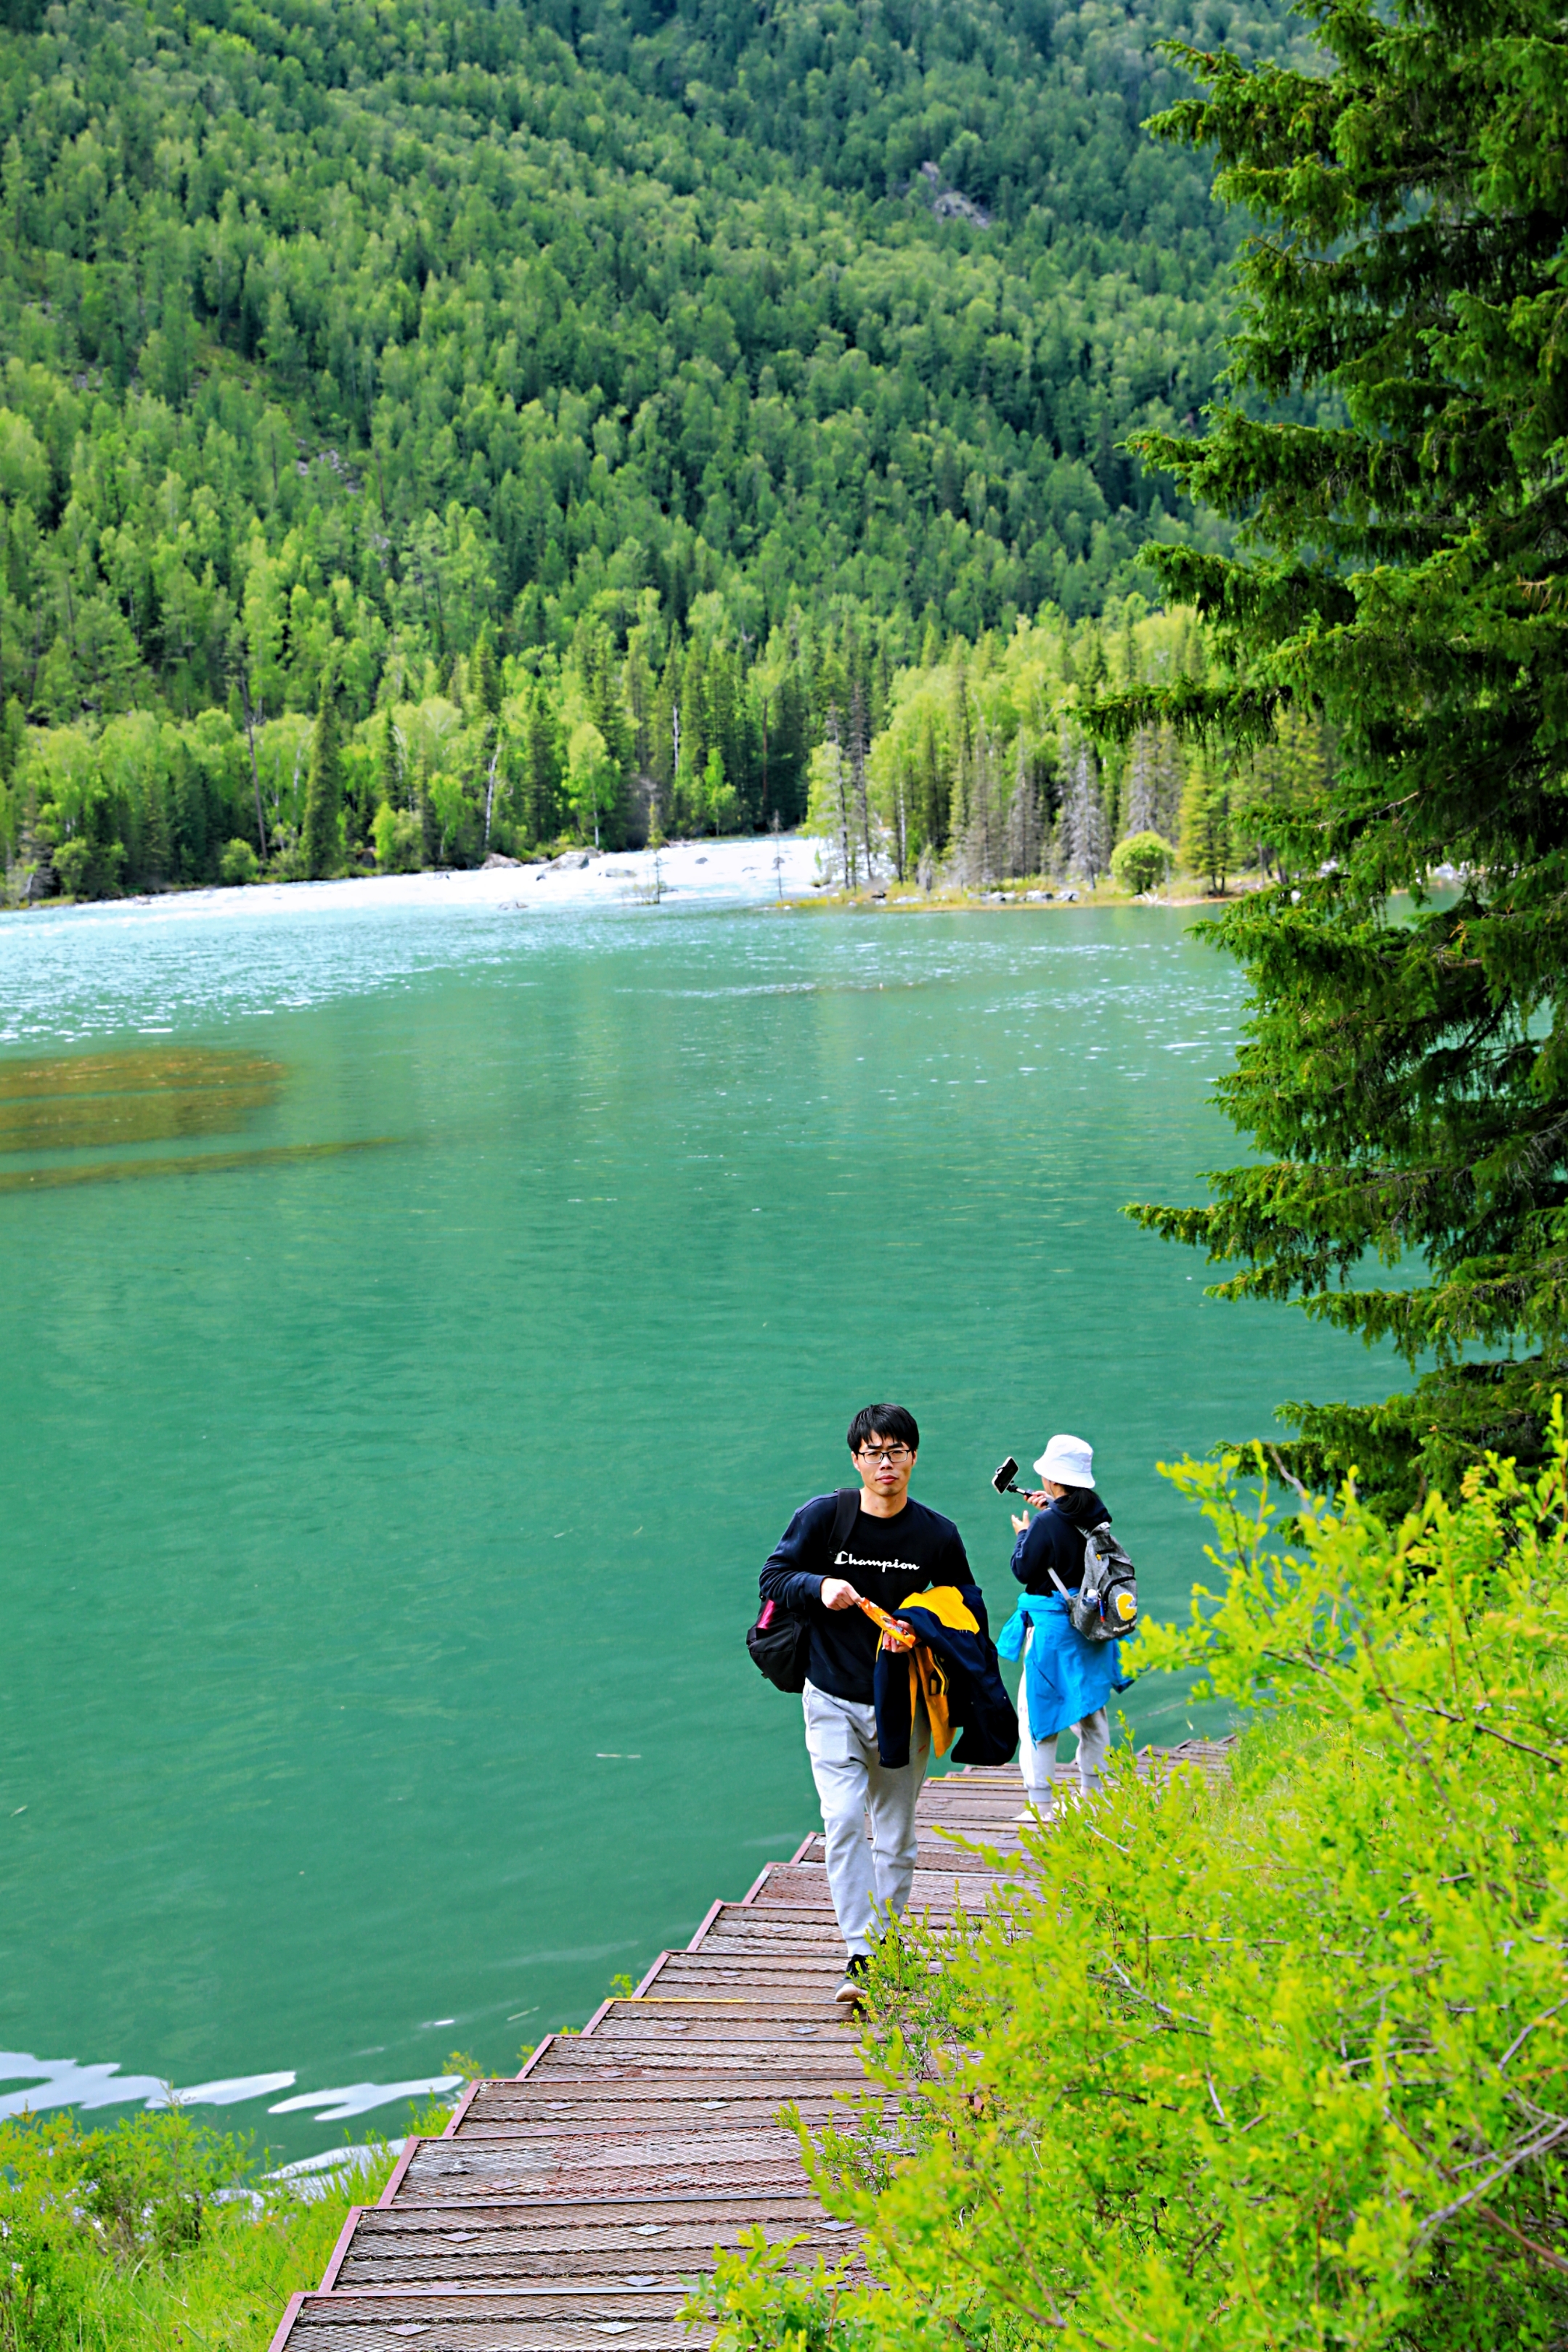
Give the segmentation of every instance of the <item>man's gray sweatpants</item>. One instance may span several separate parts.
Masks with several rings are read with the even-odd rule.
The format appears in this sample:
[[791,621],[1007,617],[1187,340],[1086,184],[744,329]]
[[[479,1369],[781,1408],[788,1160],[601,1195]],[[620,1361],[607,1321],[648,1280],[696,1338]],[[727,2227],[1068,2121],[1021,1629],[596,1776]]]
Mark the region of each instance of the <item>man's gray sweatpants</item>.
[[850,1955],[866,1953],[887,1915],[902,1913],[909,1901],[917,1853],[916,1803],[929,1762],[931,1733],[923,1705],[917,1705],[908,1766],[889,1769],[879,1762],[873,1706],[841,1699],[816,1689],[808,1680],[803,1694],[806,1744],[823,1816],[827,1879],[838,1924]]

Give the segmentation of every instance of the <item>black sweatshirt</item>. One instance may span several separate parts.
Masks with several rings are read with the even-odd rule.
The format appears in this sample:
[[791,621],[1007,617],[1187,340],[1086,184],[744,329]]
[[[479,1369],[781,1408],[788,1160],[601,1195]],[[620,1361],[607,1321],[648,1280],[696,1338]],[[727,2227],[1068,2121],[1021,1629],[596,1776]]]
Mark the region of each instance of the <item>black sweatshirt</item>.
[[882,1518],[860,1510],[845,1548],[833,1558],[831,1542],[837,1496],[817,1496],[798,1510],[760,1573],[760,1596],[797,1612],[811,1622],[808,1681],[822,1692],[851,1701],[872,1704],[879,1628],[858,1608],[831,1612],[821,1603],[821,1584],[826,1575],[843,1576],[862,1595],[892,1613],[914,1592],[938,1583],[969,1585],[974,1581],[958,1530],[952,1521],[910,1498],[896,1517]]
[[1084,1536],[1095,1528],[1110,1523],[1110,1513],[1094,1489],[1068,1488],[1036,1516],[1016,1543],[1011,1565],[1016,1579],[1032,1594],[1047,1595],[1056,1591],[1049,1571],[1052,1568],[1068,1591],[1080,1588],[1084,1570]]

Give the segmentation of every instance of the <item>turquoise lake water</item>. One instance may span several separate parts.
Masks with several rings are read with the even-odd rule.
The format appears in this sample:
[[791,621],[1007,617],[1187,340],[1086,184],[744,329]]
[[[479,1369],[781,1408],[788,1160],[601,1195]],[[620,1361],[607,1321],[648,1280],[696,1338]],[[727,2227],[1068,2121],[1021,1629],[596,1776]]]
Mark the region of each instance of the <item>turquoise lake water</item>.
[[[1293,1313],[1205,1301],[1202,1265],[1118,1216],[1129,1198],[1190,1199],[1237,1144],[1205,1098],[1238,1024],[1238,977],[1166,909],[921,916],[353,908],[303,892],[299,911],[88,910],[0,927],[0,1070],[46,1055],[216,1049],[278,1066],[226,1133],[39,1146],[0,1167],[54,1171],[330,1145],[365,1149],[0,1195],[5,1503],[0,1610],[0,2104],[173,2081],[289,2158],[405,2125],[401,2085],[437,2078],[454,2046],[502,2069],[546,2028],[575,2020],[814,1824],[797,1706],[763,1685],[743,1653],[759,1563],[797,1501],[844,1480],[849,1412],[884,1395],[910,1404],[925,1433],[915,1491],[958,1519],[998,1622],[1011,1606],[1010,1525],[987,1480],[1004,1453],[1027,1462],[1058,1426],[1087,1436],[1149,1606],[1173,1610],[1203,1569],[1201,1527],[1154,1473],[1155,1460],[1260,1430],[1285,1396],[1383,1394],[1390,1368]],[[1179,1738],[1193,1713],[1181,1692],[1150,1680],[1125,1701],[1140,1736]]]

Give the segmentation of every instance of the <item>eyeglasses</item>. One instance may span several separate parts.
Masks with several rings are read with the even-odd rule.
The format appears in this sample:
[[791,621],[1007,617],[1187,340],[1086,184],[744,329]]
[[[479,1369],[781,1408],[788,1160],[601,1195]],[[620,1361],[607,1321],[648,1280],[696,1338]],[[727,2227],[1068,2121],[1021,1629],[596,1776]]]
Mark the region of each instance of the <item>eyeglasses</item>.
[[864,1446],[858,1450],[858,1459],[872,1464],[884,1463],[897,1465],[910,1457],[910,1448],[901,1444],[879,1448]]

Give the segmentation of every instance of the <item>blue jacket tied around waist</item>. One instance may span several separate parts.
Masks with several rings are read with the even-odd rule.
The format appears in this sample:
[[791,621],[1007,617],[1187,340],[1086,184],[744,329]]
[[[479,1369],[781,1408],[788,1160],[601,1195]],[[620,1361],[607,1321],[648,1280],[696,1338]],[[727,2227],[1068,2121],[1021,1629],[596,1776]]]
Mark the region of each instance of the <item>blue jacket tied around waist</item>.
[[1015,1661],[1024,1654],[1027,1633],[1033,1627],[1033,1640],[1028,1643],[1026,1676],[1027,1735],[1039,1743],[1107,1706],[1111,1694],[1129,1688],[1132,1676],[1122,1675],[1121,1641],[1089,1643],[1073,1629],[1063,1597],[1054,1592],[1047,1595],[1024,1594],[996,1639],[999,1655]]

